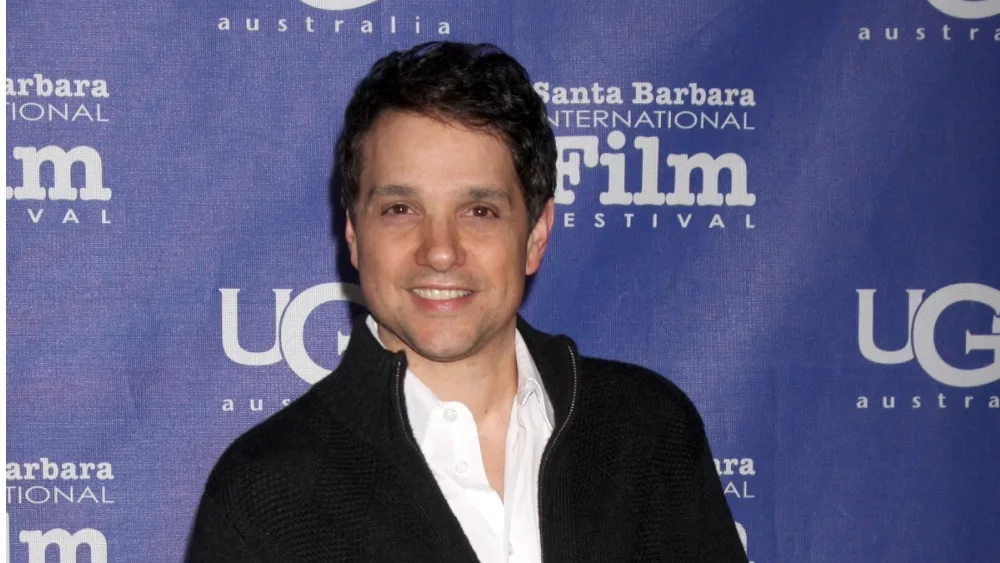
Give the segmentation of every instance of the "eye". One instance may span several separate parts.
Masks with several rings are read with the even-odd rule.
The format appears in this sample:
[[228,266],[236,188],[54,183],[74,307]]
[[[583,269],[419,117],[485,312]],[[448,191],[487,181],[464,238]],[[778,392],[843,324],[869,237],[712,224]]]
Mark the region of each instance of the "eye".
[[384,215],[401,215],[406,214],[411,210],[406,204],[396,203],[398,204],[393,204],[385,208],[382,213]]
[[482,218],[489,218],[498,217],[498,214],[492,209],[486,206],[480,206],[482,205],[471,208],[470,212],[473,217]]

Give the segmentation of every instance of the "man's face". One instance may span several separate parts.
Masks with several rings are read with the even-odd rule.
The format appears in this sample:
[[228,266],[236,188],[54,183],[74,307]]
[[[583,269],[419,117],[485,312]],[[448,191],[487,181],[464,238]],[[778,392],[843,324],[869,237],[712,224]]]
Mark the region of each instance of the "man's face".
[[551,199],[538,223],[529,227],[527,211],[509,149],[501,139],[485,131],[413,113],[390,111],[381,115],[363,141],[359,191],[353,218],[348,216],[346,236],[369,310],[381,327],[380,337],[389,349],[408,349],[431,361],[442,362],[462,360],[512,337],[526,276],[538,271],[554,218]]

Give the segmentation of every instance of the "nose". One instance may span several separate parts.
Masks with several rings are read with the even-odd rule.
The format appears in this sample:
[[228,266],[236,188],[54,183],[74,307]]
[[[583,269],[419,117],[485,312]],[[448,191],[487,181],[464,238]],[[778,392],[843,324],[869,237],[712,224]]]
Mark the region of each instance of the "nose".
[[416,261],[419,265],[427,267],[439,272],[446,272],[465,263],[465,251],[461,242],[458,227],[454,219],[428,217],[424,222],[421,229],[421,244],[417,251]]

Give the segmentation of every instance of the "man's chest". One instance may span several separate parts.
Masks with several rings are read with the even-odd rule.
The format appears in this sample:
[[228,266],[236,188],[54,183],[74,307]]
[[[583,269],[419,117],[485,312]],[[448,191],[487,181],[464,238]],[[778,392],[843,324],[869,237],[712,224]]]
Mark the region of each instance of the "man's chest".
[[456,416],[455,425],[449,425],[421,443],[421,449],[435,482],[480,560],[486,563],[503,562],[540,561],[540,542],[537,505],[538,471],[543,451],[551,432],[546,424],[528,409],[521,409],[515,404],[507,424],[491,428],[475,426],[470,417]]

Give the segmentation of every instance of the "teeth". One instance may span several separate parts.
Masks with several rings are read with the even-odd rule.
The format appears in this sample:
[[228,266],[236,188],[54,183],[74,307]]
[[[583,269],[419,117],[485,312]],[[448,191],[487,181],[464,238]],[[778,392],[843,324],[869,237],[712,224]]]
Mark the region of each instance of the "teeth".
[[422,289],[420,287],[412,290],[416,294],[424,299],[435,300],[444,300],[460,298],[471,294],[471,291],[459,290]]

